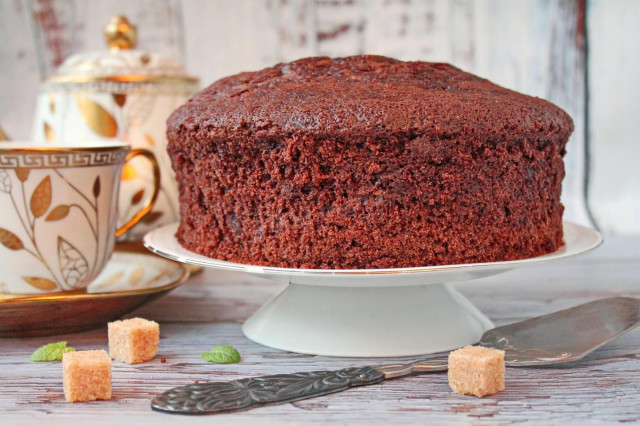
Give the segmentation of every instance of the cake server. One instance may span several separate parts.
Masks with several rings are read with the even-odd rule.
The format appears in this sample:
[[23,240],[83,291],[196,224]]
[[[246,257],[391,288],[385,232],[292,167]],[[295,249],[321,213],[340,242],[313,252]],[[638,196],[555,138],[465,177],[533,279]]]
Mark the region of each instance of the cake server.
[[[341,391],[351,387],[370,385],[389,379],[415,374],[442,372],[447,371],[447,356],[436,356],[402,364],[356,367],[332,371],[317,371],[248,378],[227,382],[214,382],[194,384],[174,388],[155,397],[151,404],[152,409],[169,413],[192,414],[208,414],[248,409],[268,404],[275,404],[295,401]],[[484,333],[477,345],[505,350],[505,364],[510,367],[540,366],[560,364],[579,360],[606,343],[630,330],[640,324],[640,298],[615,297],[599,300],[549,314],[495,328]]]

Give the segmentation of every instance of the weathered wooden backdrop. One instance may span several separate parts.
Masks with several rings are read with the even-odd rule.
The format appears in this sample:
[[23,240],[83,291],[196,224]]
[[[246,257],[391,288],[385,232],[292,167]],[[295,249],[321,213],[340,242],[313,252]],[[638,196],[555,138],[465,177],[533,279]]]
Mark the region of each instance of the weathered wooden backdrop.
[[632,0],[448,0],[118,0],[102,1],[80,0],[0,0],[0,126],[12,139],[28,139],[39,80],[50,73],[71,53],[105,49],[101,30],[113,14],[126,14],[139,28],[139,48],[174,55],[205,85],[225,75],[312,55],[340,56],[363,53],[381,54],[408,60],[445,61],[518,91],[548,99],[565,109],[573,117],[576,129],[569,144],[563,200],[567,208],[566,219],[589,224],[592,219],[604,232],[640,234],[640,146],[640,58],[639,43],[640,1]]

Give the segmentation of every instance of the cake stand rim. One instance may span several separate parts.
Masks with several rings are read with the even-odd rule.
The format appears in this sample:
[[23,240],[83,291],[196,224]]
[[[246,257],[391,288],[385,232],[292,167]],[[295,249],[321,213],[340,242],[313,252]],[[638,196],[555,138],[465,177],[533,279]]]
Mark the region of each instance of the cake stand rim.
[[[371,269],[312,269],[290,268],[243,264],[219,260],[192,252],[182,247],[175,238],[178,222],[165,225],[147,233],[144,237],[143,242],[146,248],[156,254],[176,261],[210,268],[243,272],[255,275],[276,276],[322,277],[327,278],[332,277],[357,278],[388,276],[423,274],[442,272],[467,271],[471,272],[488,271],[500,272],[521,267],[552,262],[562,260],[588,252],[600,246],[604,240],[601,233],[591,228],[568,221],[563,221],[563,226],[565,237],[565,243],[560,249],[545,255],[515,260],[491,262],[443,265],[403,268]],[[169,239],[170,244],[158,244],[158,239]],[[576,238],[588,239],[586,241],[575,243]],[[567,234],[571,236],[572,240],[566,241]]]

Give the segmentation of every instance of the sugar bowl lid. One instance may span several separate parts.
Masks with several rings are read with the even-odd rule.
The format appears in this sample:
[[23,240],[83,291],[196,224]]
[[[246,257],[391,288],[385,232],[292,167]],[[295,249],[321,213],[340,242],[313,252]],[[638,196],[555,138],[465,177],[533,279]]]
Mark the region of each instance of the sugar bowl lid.
[[59,66],[54,75],[46,79],[46,81],[59,83],[70,82],[111,81],[124,82],[167,82],[174,81],[188,83],[197,83],[198,79],[188,75],[179,62],[167,55],[136,50],[137,38],[136,26],[132,24],[123,16],[114,16],[105,28],[104,33],[109,50],[102,52],[81,53],[70,56]]

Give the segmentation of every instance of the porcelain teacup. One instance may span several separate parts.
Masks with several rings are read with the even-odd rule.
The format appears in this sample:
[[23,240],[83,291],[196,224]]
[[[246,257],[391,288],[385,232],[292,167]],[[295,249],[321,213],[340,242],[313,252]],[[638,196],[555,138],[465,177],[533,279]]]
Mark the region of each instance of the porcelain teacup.
[[[160,184],[160,172],[155,157],[150,151],[142,149],[132,150],[127,143],[98,141],[97,142],[48,144],[28,142],[9,142],[0,144],[0,292],[19,294],[83,290],[101,271],[112,254],[116,238],[122,235],[151,211],[157,197]],[[131,201],[141,208],[128,222],[117,229],[117,202],[122,170],[126,162],[138,156],[144,157],[152,163],[154,174],[154,190],[146,198],[142,192]]]

